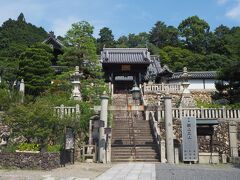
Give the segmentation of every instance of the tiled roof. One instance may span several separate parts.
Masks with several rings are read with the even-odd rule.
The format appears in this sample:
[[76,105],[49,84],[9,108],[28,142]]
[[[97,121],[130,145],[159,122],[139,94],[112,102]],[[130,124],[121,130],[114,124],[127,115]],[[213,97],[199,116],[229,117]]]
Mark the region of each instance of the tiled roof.
[[55,47],[54,48],[60,49],[64,46],[63,45],[56,37],[53,32],[51,32],[47,35],[49,36],[42,42],[47,44],[51,44]]
[[[217,72],[215,71],[197,71],[195,72],[188,72],[189,78],[192,79],[212,79],[216,78],[217,74]],[[173,77],[168,78],[171,80],[172,79],[180,79],[183,73],[181,72],[177,72],[179,73],[175,73],[171,76]]]
[[150,64],[151,62],[150,53],[149,53],[147,48],[104,48],[102,52],[101,53],[101,62],[104,64],[110,63],[119,64]]

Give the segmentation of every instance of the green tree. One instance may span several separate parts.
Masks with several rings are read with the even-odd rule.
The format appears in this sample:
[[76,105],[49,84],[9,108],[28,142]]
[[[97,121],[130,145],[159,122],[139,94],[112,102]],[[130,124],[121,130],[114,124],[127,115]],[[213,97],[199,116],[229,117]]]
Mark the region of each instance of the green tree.
[[19,56],[25,48],[34,44],[37,42],[41,42],[47,37],[47,33],[43,28],[39,28],[31,24],[26,22],[23,13],[21,13],[17,19],[18,20],[14,20],[10,19],[4,22],[2,26],[0,28],[0,56],[5,57],[13,57],[18,58]]
[[196,53],[194,53],[187,49],[183,49],[178,47],[176,47],[167,46],[160,50],[160,55],[162,64],[165,64],[169,66],[171,70],[176,71],[182,71],[183,67],[187,66],[189,70],[192,71],[200,70],[204,70],[203,68],[204,60],[204,56]]
[[215,53],[228,56],[230,53],[227,47],[228,42],[227,37],[231,32],[229,28],[223,25],[219,25],[221,26],[217,27],[213,33],[211,32],[210,31],[208,38],[209,36],[208,45],[208,50],[207,48],[208,53]]
[[96,53],[96,49],[95,40],[93,37],[93,33],[94,27],[89,24],[89,23],[85,21],[83,21],[76,23],[72,24],[72,26],[70,30],[68,30],[67,34],[64,39],[64,42],[67,48],[64,50],[64,54],[61,60],[62,64],[72,67],[78,66],[82,69],[84,68],[84,64],[89,61],[89,64],[94,63],[96,63],[97,58]]
[[116,47],[121,48],[127,48],[128,46],[128,37],[126,36],[122,36],[118,38],[117,42]]
[[149,42],[149,34],[145,32],[140,32],[142,33],[136,34],[131,33],[127,36],[123,36],[119,37],[118,42],[117,40],[117,44],[116,46],[120,48],[144,48],[148,46]]
[[100,36],[97,40],[97,45],[98,49],[97,51],[99,55],[100,53],[103,48],[104,47],[108,48],[112,48],[115,47],[115,43],[113,33],[112,35],[112,30],[108,29],[110,28],[105,27],[101,29],[100,30],[99,36]]
[[226,36],[226,40],[227,42],[226,47],[228,50],[230,54],[229,55],[230,58],[234,60],[240,60],[240,50],[239,52],[240,46],[240,27],[235,27],[231,28],[230,34],[227,34]]
[[150,35],[150,42],[156,46],[160,48],[161,48],[168,45],[173,46],[177,46],[179,43],[178,35],[179,37],[178,31],[175,27],[171,26],[167,26],[164,22],[158,21],[152,29],[151,28]]
[[210,28],[207,22],[201,19],[197,16],[192,16],[182,21],[178,27],[180,34],[183,39],[184,43],[186,44],[189,49],[199,53],[206,53],[207,47],[208,42],[207,42]]
[[229,99],[230,103],[240,103],[240,65],[240,61],[236,61],[234,62],[233,62],[227,66],[223,66],[221,70],[219,71],[218,78],[220,80],[217,84],[216,82],[216,87],[219,91],[221,96],[225,96],[223,92],[226,91],[227,91],[227,98]]
[[37,45],[30,48],[27,48],[25,52],[21,54],[19,65],[19,73],[20,79],[24,79],[26,87],[26,92],[27,94],[36,96],[48,89],[51,83],[54,71],[51,66],[51,61],[50,61],[52,57],[51,48],[46,45],[40,44],[42,45]]

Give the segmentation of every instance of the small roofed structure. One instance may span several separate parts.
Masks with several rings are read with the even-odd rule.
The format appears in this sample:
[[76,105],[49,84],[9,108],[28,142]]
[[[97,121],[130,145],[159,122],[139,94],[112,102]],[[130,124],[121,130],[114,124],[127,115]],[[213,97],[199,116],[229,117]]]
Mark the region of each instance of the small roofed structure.
[[105,73],[105,80],[114,84],[115,90],[130,90],[135,82],[138,84],[143,84],[141,83],[145,82],[145,78],[147,71],[148,66],[150,65],[152,61],[151,60],[150,53],[147,48],[104,48],[102,52],[101,53],[101,61],[104,73]]
[[52,62],[52,66],[56,66],[57,65],[58,55],[63,54],[63,49],[62,51],[63,44],[58,40],[54,34],[54,33],[52,30],[50,33],[49,31],[48,37],[42,42],[50,45],[51,45],[52,49],[53,47],[53,52],[54,58],[50,61]]
[[[189,75],[188,80],[189,84],[190,82],[189,89],[194,90],[208,89],[209,90],[216,90],[215,85],[216,78],[217,76],[217,72],[215,71],[189,71],[188,74]],[[182,79],[183,72],[178,72],[176,73],[172,73],[174,74],[170,77],[169,77],[167,81],[170,83],[179,83],[183,80]]]

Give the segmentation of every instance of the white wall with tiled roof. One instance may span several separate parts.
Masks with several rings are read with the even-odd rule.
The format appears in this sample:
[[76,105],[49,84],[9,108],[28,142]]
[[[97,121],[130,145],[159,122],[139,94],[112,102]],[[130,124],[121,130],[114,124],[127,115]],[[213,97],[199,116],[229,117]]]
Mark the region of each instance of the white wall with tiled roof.
[[[189,79],[188,82],[190,83],[189,88],[189,90],[216,90],[215,85],[215,80],[213,79]],[[170,84],[177,83],[181,83],[181,79],[176,79],[174,80],[170,80],[169,82]]]

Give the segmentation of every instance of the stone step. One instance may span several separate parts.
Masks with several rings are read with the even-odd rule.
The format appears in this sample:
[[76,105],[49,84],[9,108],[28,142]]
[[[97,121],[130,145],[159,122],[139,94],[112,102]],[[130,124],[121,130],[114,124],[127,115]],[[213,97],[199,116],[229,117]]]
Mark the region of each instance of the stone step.
[[112,139],[116,138],[120,138],[124,137],[126,138],[130,138],[135,137],[133,138],[146,137],[153,138],[152,134],[148,132],[131,133],[129,132],[117,132],[119,133],[114,132],[113,134],[112,132]]
[[[133,151],[122,151],[124,152],[113,151],[112,154],[114,157],[119,156],[128,156],[133,155],[136,153]],[[148,152],[138,152],[137,150],[136,155],[139,156],[145,156],[143,157],[147,156],[151,156],[149,157],[154,156],[158,156],[158,153],[154,151]]]
[[152,135],[150,134],[140,134],[130,135],[122,134],[118,134],[114,136],[115,137],[111,139],[132,139],[134,137],[136,139],[141,139],[143,137],[147,139],[153,139]]
[[122,131],[120,130],[124,131],[128,130],[129,131],[130,130],[136,132],[144,131],[145,132],[151,132],[151,129],[150,128],[140,127],[134,127],[136,128],[132,127],[114,127],[113,126],[112,131]]
[[137,141],[123,140],[125,141],[119,140],[114,140],[116,141],[112,141],[112,145],[131,145],[135,144],[136,145],[155,145],[155,142],[153,141],[148,140],[150,141]]
[[155,155],[145,155],[147,156],[139,155],[128,155],[130,156],[118,155],[116,156],[115,154],[113,159],[159,159],[159,156]]
[[155,140],[151,137],[145,137],[139,136],[141,137],[132,137],[128,138],[130,137],[120,138],[118,137],[112,138],[112,141],[116,140],[120,140],[125,141],[126,140],[130,140],[134,139],[136,141],[153,141]]
[[131,158],[127,159],[119,159],[115,158],[117,159],[113,158],[112,157],[112,162],[159,162],[159,159],[135,159]]

